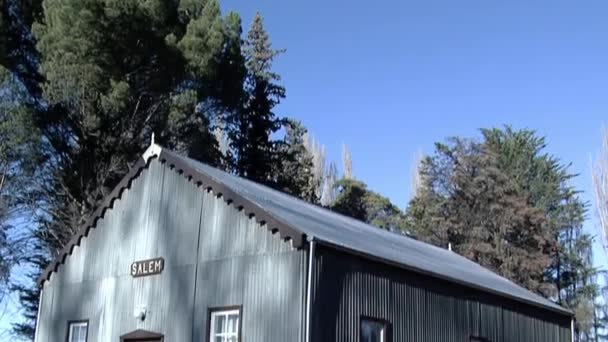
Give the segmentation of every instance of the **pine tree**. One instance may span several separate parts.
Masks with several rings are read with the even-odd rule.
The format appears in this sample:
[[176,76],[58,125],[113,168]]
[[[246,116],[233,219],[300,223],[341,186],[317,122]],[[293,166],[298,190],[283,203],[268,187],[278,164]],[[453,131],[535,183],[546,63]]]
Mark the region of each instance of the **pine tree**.
[[42,78],[38,71],[38,53],[35,48],[35,41],[31,33],[31,27],[34,21],[40,17],[42,9],[42,0],[32,0],[28,1],[12,0],[0,0],[0,64],[4,69],[9,71],[24,87],[26,91],[31,97],[35,98],[39,96],[41,91],[40,84]]
[[28,282],[12,284],[11,290],[18,293],[23,315],[21,322],[17,323],[13,326],[13,331],[14,335],[19,336],[25,339],[34,340],[35,331],[39,300],[41,292],[41,288],[37,285],[36,281],[40,276],[42,271],[46,266],[50,262],[48,258],[48,252],[42,243],[43,239],[37,239],[32,246],[27,247],[29,255],[27,260],[32,269],[26,273],[26,277],[30,280]]
[[[213,71],[205,71],[205,67],[212,69],[216,66],[211,62],[221,51],[222,23],[216,1],[210,0],[198,11],[193,9],[185,11],[174,2],[158,8],[148,8],[146,3],[130,3],[67,0],[62,2],[48,2],[45,7],[44,19],[34,27],[41,58],[41,69],[46,79],[44,86],[44,97],[53,113],[40,118],[39,123],[53,150],[57,169],[45,183],[49,194],[55,199],[48,209],[49,227],[57,238],[51,245],[53,250],[63,245],[83,220],[86,215],[111,189],[128,169],[127,163],[135,159],[148,143],[148,138],[154,131],[160,143],[212,164],[219,163],[216,142],[211,132],[207,113],[198,105],[206,99],[201,84],[212,78]],[[176,15],[180,10],[188,15]]]
[[272,71],[272,62],[282,51],[273,49],[268,34],[264,29],[262,16],[257,12],[251,28],[248,32],[244,50],[247,72],[243,102],[243,110],[234,112],[228,119],[228,134],[231,145],[235,173],[261,183],[277,187],[276,178],[272,174],[277,165],[278,143],[271,137],[284,125],[284,120],[276,116],[274,109],[285,96],[285,88],[275,82],[280,81],[280,76]]
[[316,196],[315,189],[312,182],[313,176],[313,157],[306,148],[305,141],[306,130],[300,122],[293,120],[286,120],[286,135],[285,140],[279,151],[279,168],[274,172],[277,176],[277,187],[285,192],[312,203],[317,203],[319,199]]
[[225,121],[229,114],[242,110],[245,97],[244,86],[247,75],[247,71],[245,63],[245,57],[243,53],[242,25],[241,20],[238,14],[234,12],[230,12],[224,19],[224,42],[223,47],[218,64],[217,78],[212,81],[217,85],[217,92],[212,92],[213,98],[217,98],[220,102],[225,112],[220,118]]

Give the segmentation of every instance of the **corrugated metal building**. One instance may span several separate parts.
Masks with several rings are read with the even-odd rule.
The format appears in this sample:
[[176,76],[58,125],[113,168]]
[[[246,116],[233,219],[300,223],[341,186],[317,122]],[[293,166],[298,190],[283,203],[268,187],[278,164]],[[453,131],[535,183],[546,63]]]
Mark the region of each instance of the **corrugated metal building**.
[[295,341],[388,342],[392,341],[433,342],[489,341],[494,342],[571,342],[572,313],[454,253],[353,220],[152,145],[124,179],[40,278],[41,293],[36,342],[67,341],[153,341],[274,342]]

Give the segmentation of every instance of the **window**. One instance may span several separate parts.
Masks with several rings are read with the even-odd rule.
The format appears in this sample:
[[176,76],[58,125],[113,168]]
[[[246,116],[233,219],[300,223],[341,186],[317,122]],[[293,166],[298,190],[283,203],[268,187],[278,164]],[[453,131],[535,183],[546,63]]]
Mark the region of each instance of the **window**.
[[389,325],[387,321],[365,317],[361,317],[361,322],[360,328],[361,334],[361,342],[389,342]]
[[88,333],[88,321],[76,321],[72,322],[68,322],[68,342],[86,342]]
[[240,339],[240,321],[241,307],[235,308],[223,308],[210,310],[209,329],[210,335],[209,342],[238,342]]

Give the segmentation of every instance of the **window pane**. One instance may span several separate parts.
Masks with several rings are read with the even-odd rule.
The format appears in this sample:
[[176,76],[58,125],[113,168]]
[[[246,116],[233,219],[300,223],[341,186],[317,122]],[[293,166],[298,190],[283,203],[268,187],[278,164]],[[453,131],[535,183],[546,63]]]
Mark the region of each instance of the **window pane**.
[[385,339],[385,324],[377,321],[363,319],[361,322],[361,342],[387,342]]
[[238,342],[239,340],[238,335],[239,331],[240,313],[238,309],[227,309],[225,310],[215,310],[211,312],[209,334],[210,332],[209,340],[213,342]]
[[79,336],[79,331],[77,326],[70,325],[70,342],[78,342]]
[[219,315],[215,315],[214,333],[216,334],[225,332],[224,329],[225,316],[223,315],[217,314]]
[[87,323],[70,323],[69,328],[69,342],[86,342],[88,328]]
[[238,315],[229,315],[228,318],[228,325],[226,333],[227,332],[232,333],[236,333],[238,328],[238,322],[239,318]]

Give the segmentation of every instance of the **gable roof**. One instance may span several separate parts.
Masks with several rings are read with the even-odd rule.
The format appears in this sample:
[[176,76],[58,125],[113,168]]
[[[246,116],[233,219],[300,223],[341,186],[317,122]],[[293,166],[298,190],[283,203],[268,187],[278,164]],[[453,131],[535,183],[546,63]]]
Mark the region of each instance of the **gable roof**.
[[278,232],[283,239],[292,241],[294,247],[303,247],[306,239],[319,241],[394,265],[497,295],[570,316],[571,312],[552,302],[527,290],[481,266],[455,253],[417,240],[406,236],[386,231],[309,203],[265,186],[225,172],[155,145],[152,145],[144,154],[142,159],[129,173],[65,248],[55,262],[48,266],[38,282],[41,284],[46,281],[65,259],[111,205],[147,165],[151,159],[156,158],[198,186],[212,190],[227,201],[244,210],[247,215],[256,216],[256,220],[273,232]]

